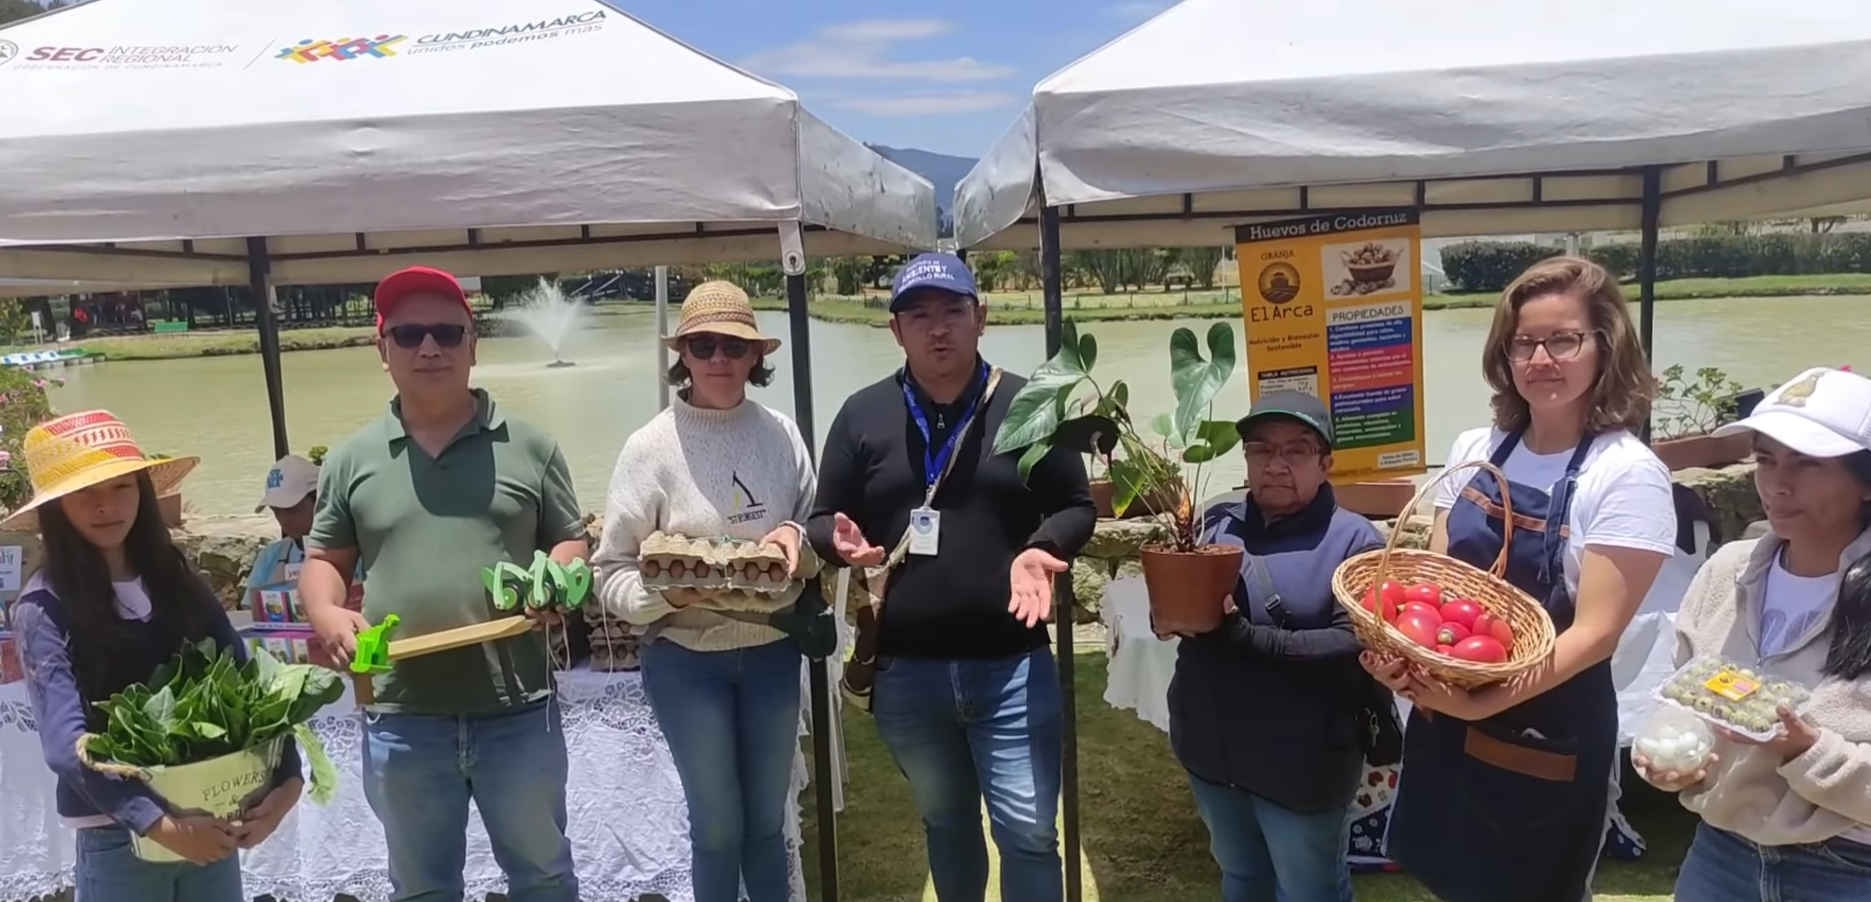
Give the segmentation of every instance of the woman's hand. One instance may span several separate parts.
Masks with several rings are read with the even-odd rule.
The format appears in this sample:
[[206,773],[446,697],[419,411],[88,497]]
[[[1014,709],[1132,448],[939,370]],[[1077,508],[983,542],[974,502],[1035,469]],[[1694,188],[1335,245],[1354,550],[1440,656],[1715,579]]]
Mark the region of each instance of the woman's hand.
[[1727,739],[1738,744],[1762,747],[1788,761],[1807,753],[1820,738],[1819,731],[1795,712],[1789,705],[1781,704],[1777,711],[1782,729],[1778,730],[1773,738],[1763,741],[1744,736],[1726,729],[1717,728]]
[[202,867],[225,859],[236,852],[238,843],[234,828],[222,821],[204,816],[182,816],[164,815],[148,832],[147,837],[194,864]]
[[1360,664],[1371,676],[1395,693],[1415,701],[1411,696],[1411,686],[1408,661],[1397,656],[1371,651],[1363,651],[1359,657]]
[[1008,611],[1030,629],[1047,617],[1051,609],[1054,575],[1068,570],[1070,566],[1041,548],[1029,548],[1019,554],[1012,563],[1010,570],[1011,595]]
[[1401,693],[1416,706],[1465,721],[1475,721],[1484,720],[1496,712],[1490,711],[1468,690],[1454,686],[1420,672],[1411,671],[1409,675],[1409,685],[1407,690]]
[[234,828],[234,835],[241,849],[251,849],[263,842],[273,834],[283,819],[296,805],[303,793],[304,783],[302,778],[294,777],[269,791],[257,803],[248,809],[239,825]]
[[801,544],[801,531],[795,524],[783,523],[760,540],[760,544],[778,546],[783,553],[788,575],[797,577]]
[[1706,780],[1708,771],[1719,762],[1719,757],[1712,752],[1699,768],[1691,774],[1685,774],[1674,771],[1653,771],[1647,758],[1643,754],[1633,753],[1632,763],[1639,775],[1649,783],[1662,791],[1676,793],[1698,785]]

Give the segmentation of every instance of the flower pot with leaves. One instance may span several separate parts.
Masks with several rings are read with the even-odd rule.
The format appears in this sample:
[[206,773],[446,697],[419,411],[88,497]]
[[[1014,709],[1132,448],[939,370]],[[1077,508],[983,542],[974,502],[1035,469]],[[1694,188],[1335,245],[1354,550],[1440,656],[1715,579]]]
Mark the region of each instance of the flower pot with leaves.
[[1240,441],[1232,422],[1209,419],[1213,398],[1231,377],[1237,360],[1232,327],[1217,322],[1207,333],[1208,359],[1204,359],[1194,331],[1179,327],[1170,338],[1170,377],[1177,403],[1175,411],[1153,418],[1151,439],[1145,437],[1128,408],[1129,388],[1121,379],[1102,387],[1092,375],[1098,351],[1095,335],[1079,335],[1073,322],[1066,322],[1059,352],[1041,366],[1012,401],[994,442],[995,453],[1020,453],[1019,470],[1024,479],[1037,461],[1056,447],[1104,459],[1112,488],[1112,509],[1120,517],[1137,505],[1170,527],[1171,542],[1142,548],[1142,561],[1154,628],[1160,633],[1202,633],[1213,629],[1223,618],[1223,601],[1238,580],[1242,555],[1239,547],[1203,543],[1205,524],[1196,508],[1203,486],[1203,466],[1232,450]]
[[1670,470],[1717,467],[1743,461],[1752,450],[1751,438],[1745,434],[1716,438],[1709,433],[1736,418],[1736,397],[1744,388],[1716,367],[1701,367],[1691,379],[1681,364],[1664,369],[1658,392],[1652,449]]

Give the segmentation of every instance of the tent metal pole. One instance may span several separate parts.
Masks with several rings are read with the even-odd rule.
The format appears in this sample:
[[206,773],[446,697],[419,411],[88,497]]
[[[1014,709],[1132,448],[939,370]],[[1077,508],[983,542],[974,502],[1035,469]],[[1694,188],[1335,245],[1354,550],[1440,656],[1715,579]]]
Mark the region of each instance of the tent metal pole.
[[291,453],[287,434],[280,355],[281,351],[275,293],[270,277],[270,262],[266,238],[250,237],[247,241],[251,296],[256,310],[260,349],[269,405],[276,459]]
[[[826,902],[839,902],[839,885],[835,795],[838,774],[833,758],[832,725],[833,710],[828,658],[809,662],[811,721],[817,823],[816,828],[820,874],[820,898]],[[810,453],[816,458],[816,431],[814,423],[810,341],[810,319],[807,304],[807,291],[804,254],[789,251],[783,254],[789,319],[789,342],[791,346],[796,422]],[[805,591],[822,591],[822,584],[815,583]],[[792,240],[799,240],[794,230]]]
[[[1067,902],[1080,902],[1082,897],[1077,728],[1075,680],[1073,597],[1070,578],[1054,582],[1054,624],[1057,648],[1056,656],[1062,703],[1062,771],[1063,863]],[[1042,201],[1040,216],[1041,269],[1043,285],[1046,351],[1048,360],[1058,352],[1063,341],[1062,276],[1059,211]]]
[[[1661,167],[1651,166],[1643,170],[1640,248],[1638,263],[1638,275],[1640,296],[1639,323],[1640,342],[1647,362],[1654,366],[1653,357],[1656,266],[1661,200]],[[1649,443],[1651,436],[1651,419],[1647,418],[1643,428],[1642,440]]]
[[657,374],[656,381],[658,388],[659,410],[667,409],[670,402],[670,387],[665,377],[670,367],[669,350],[661,339],[669,334],[668,319],[669,293],[669,274],[667,265],[657,265],[654,271],[655,284],[654,289],[655,319],[657,338]]

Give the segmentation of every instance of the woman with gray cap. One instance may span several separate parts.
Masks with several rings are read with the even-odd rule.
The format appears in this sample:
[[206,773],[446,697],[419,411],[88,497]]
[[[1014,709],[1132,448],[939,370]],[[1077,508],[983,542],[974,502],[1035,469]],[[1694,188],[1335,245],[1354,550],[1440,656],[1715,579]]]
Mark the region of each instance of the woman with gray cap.
[[1633,761],[1645,778],[1662,789],[1679,792],[1684,806],[1702,817],[1674,890],[1677,902],[1858,902],[1871,896],[1871,380],[1836,369],[1810,369],[1768,395],[1747,419],[1719,428],[1715,435],[1752,433],[1756,458],[1755,484],[1770,528],[1764,537],[1726,544],[1702,567],[1676,618],[1679,667],[1700,656],[1716,656],[1745,665],[1762,678],[1792,681],[1812,690],[1812,698],[1797,711],[1781,706],[1772,738],[1762,741],[1721,730],[1710,758],[1692,774],[1658,771],[1640,754]]

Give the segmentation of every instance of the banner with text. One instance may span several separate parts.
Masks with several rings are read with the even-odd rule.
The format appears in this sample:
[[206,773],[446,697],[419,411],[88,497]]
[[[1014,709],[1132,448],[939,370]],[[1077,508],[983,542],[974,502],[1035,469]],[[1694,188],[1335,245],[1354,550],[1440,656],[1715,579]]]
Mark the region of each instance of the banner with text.
[[1339,484],[1426,473],[1419,221],[1413,209],[1325,215],[1243,226],[1236,228],[1237,258],[1242,288],[1250,395],[1255,399],[1270,391],[1295,390],[1318,396],[1330,406],[1335,434],[1333,481]]

